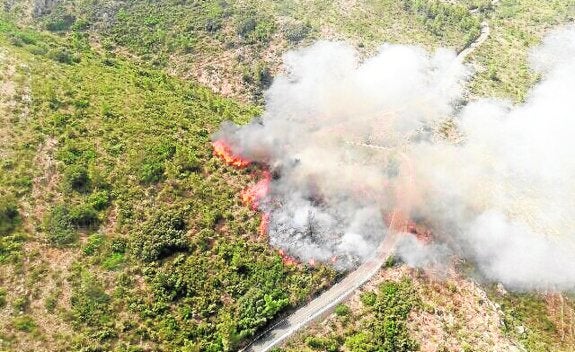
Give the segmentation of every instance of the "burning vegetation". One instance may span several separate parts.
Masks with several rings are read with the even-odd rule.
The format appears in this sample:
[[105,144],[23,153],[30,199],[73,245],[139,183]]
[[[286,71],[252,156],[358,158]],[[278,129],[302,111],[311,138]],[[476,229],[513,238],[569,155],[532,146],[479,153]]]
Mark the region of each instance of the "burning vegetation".
[[225,161],[229,165],[236,167],[241,168],[247,167],[252,162],[248,159],[244,158],[239,155],[233,153],[231,146],[223,140],[220,139],[213,142],[212,143],[214,155],[215,155]]
[[[432,54],[414,46],[384,45],[376,56],[360,62],[354,49],[342,43],[319,42],[308,48],[288,53],[285,57],[286,74],[276,77],[266,94],[266,111],[247,125],[223,124],[216,137],[215,152],[230,164],[245,167],[250,161],[282,170],[277,177],[266,177],[241,194],[248,206],[266,213],[266,226],[270,244],[302,262],[327,262],[337,256],[336,267],[348,268],[372,256],[379,243],[391,232],[403,232],[397,254],[410,265],[417,266],[446,262],[453,254],[471,260],[485,276],[515,288],[575,288],[575,261],[572,253],[575,246],[575,189],[571,185],[575,172],[572,139],[575,129],[572,119],[575,69],[575,26],[552,33],[531,55],[531,66],[544,77],[521,105],[490,99],[461,103],[465,98],[465,84],[472,71],[452,52],[441,48]],[[445,138],[447,134],[438,132],[446,119],[453,121],[452,127],[462,138],[456,143]],[[433,225],[434,241],[422,223]],[[241,157],[232,153],[241,150]]]

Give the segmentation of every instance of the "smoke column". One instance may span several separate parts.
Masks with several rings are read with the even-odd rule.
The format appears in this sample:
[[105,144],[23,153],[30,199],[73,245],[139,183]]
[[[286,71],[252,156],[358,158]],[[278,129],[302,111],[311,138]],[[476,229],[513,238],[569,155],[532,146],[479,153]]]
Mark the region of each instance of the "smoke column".
[[[269,166],[273,174],[268,195],[259,206],[268,213],[270,243],[300,259],[326,261],[336,256],[340,267],[346,267],[371,255],[387,232],[387,214],[398,208],[415,220],[429,224],[437,235],[433,244],[425,246],[407,236],[397,249],[406,262],[414,265],[441,262],[449,252],[472,260],[486,277],[518,289],[545,288],[572,289],[575,285],[575,204],[575,148],[573,113],[575,96],[575,28],[567,28],[551,33],[531,55],[532,67],[542,74],[543,79],[530,93],[526,102],[519,105],[486,98],[464,105],[465,84],[470,75],[470,69],[457,60],[454,52],[442,49],[429,53],[416,46],[384,45],[375,56],[361,62],[353,48],[343,43],[319,42],[310,47],[287,53],[284,58],[286,73],[277,77],[265,96],[266,108],[264,114],[245,126],[224,124],[215,138],[226,140],[236,154]],[[454,142],[452,135],[463,137]]]

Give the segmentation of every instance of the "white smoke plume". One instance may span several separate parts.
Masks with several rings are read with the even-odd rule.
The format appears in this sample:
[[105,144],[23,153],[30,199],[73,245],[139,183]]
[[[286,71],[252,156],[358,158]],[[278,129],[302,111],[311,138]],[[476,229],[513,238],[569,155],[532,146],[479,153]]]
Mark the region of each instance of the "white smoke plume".
[[[464,88],[471,71],[450,51],[441,49],[431,54],[415,46],[384,45],[376,56],[361,62],[353,48],[343,43],[320,42],[308,48],[288,53],[285,57],[286,73],[276,78],[266,94],[266,109],[262,116],[246,126],[224,125],[216,137],[227,140],[234,152],[270,167],[274,175],[268,197],[260,207],[269,214],[270,243],[303,260],[329,260],[335,256],[342,267],[371,255],[388,230],[388,216],[395,208],[432,227],[435,236],[433,244],[426,246],[403,240],[398,253],[409,263],[419,265],[443,260],[449,251],[474,261],[485,276],[519,289],[542,288],[573,289],[575,285],[575,183],[570,181],[575,175],[575,124],[572,118],[575,102],[575,28],[567,28],[552,33],[532,54],[532,67],[543,74],[543,79],[531,92],[525,103],[516,105],[503,101],[483,99],[463,106]],[[442,123],[449,119],[455,122],[452,130],[464,137],[458,143],[439,137]]]

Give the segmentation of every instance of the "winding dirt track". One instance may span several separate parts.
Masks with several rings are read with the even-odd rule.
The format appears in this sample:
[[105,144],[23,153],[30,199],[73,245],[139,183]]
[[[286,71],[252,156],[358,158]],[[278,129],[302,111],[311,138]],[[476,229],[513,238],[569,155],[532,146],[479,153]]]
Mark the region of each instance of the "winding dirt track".
[[[316,298],[287,317],[272,326],[246,347],[240,352],[267,352],[278,346],[297,331],[314,321],[328,315],[340,303],[349,297],[354,291],[362,286],[376,274],[393,252],[400,231],[393,231],[393,224],[389,224],[392,230],[381,243],[373,257],[369,259],[339,282]],[[481,24],[481,30],[480,35],[457,55],[457,59],[463,61],[487,40],[490,33],[489,21],[484,20]],[[500,0],[493,0],[491,5],[496,5]]]

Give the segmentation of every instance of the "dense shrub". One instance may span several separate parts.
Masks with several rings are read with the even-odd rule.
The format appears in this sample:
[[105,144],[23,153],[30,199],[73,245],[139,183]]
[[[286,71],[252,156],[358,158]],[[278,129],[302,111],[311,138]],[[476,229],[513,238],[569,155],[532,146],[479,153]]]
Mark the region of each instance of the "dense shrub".
[[236,33],[240,36],[246,38],[254,31],[257,25],[257,20],[255,16],[256,15],[251,14],[239,20],[236,26]]
[[152,183],[160,181],[164,178],[165,166],[167,161],[173,158],[177,150],[176,146],[170,142],[160,142],[162,143],[155,144],[147,148],[144,155],[145,155],[139,166],[138,176],[140,181],[144,183]]
[[100,211],[105,209],[109,206],[110,202],[110,195],[109,191],[105,190],[100,190],[89,195],[87,199],[88,204],[96,210]]
[[440,0],[403,0],[403,4],[405,9],[419,15],[422,19],[428,29],[436,35],[440,36],[447,32],[447,28],[454,27],[467,34],[467,43],[470,43],[480,33],[480,23],[478,19],[470,14],[468,9],[461,5],[456,5],[447,3]]
[[160,181],[164,175],[164,162],[157,160],[150,160],[142,164],[138,176],[140,181],[144,183],[152,183]]
[[103,245],[105,240],[103,235],[99,234],[96,234],[89,237],[85,246],[83,249],[84,254],[88,255],[92,255],[95,254],[98,249]]
[[156,214],[142,226],[141,230],[134,235],[133,242],[133,246],[134,254],[140,259],[146,261],[152,261],[164,258],[176,252],[187,249],[188,243],[186,233],[186,224],[182,213],[173,211],[161,211]]
[[66,168],[64,172],[64,184],[67,189],[74,190],[80,192],[87,192],[90,188],[90,179],[89,174],[87,168],[81,165],[71,165]]
[[51,243],[55,245],[66,245],[74,243],[77,239],[77,234],[70,219],[70,211],[66,206],[60,205],[52,209],[46,220],[46,229],[48,238]]
[[275,31],[276,27],[275,23],[272,18],[267,18],[259,16],[254,13],[248,13],[240,17],[236,25],[236,33],[243,39],[250,43],[263,42],[267,42],[271,37]]
[[4,288],[0,288],[0,309],[5,307],[7,303],[6,298],[7,293],[5,289]]
[[339,351],[339,344],[336,340],[328,338],[322,337],[315,337],[309,336],[305,341],[307,346],[313,350],[330,352],[334,352]]
[[308,23],[302,23],[298,22],[296,23],[291,23],[286,25],[283,29],[283,33],[286,39],[292,43],[296,44],[308,37],[311,32],[312,28]]
[[24,235],[16,233],[17,234],[6,235],[0,236],[0,264],[8,262],[15,262],[19,258],[21,254],[22,244],[26,238]]
[[94,229],[99,223],[99,219],[97,211],[90,205],[86,204],[82,204],[70,208],[68,217],[71,224],[79,228]]
[[58,48],[60,49],[55,49],[48,51],[48,57],[57,62],[65,64],[71,64],[79,61],[79,58],[73,55],[68,49],[64,48]]
[[75,22],[75,17],[71,15],[65,14],[64,14],[57,16],[53,16],[46,24],[46,29],[50,31],[65,31],[69,29]]
[[243,73],[243,79],[246,83],[255,85],[262,90],[268,89],[273,80],[271,72],[268,66],[265,63],[259,62],[257,64],[248,69],[245,69]]
[[70,301],[72,308],[72,314],[77,324],[85,324],[91,326],[98,326],[107,322],[110,318],[107,314],[109,311],[110,296],[104,291],[103,287],[96,277],[85,271],[81,271],[79,281],[75,286]]
[[351,309],[346,305],[344,304],[340,304],[336,306],[335,310],[335,314],[340,317],[346,317],[350,315],[351,313]]
[[197,172],[201,170],[202,164],[199,158],[189,149],[182,148],[178,148],[176,153],[171,164],[171,170],[175,177],[183,177],[187,176],[191,173]]
[[275,316],[281,310],[289,305],[289,300],[285,297],[285,293],[278,290],[272,293],[267,293],[263,290],[254,286],[244,295],[238,301],[238,310],[240,314],[238,324],[239,333],[249,337],[254,334],[257,328],[262,326],[269,320]]
[[399,282],[387,281],[380,285],[374,302],[372,302],[373,295],[365,301],[370,304],[366,307],[374,312],[375,316],[374,319],[368,321],[363,328],[348,337],[345,342],[345,346],[352,352],[365,352],[370,351],[393,352],[405,352],[417,350],[417,344],[409,335],[406,322],[409,313],[413,307],[417,304],[411,284],[406,278],[405,280]]
[[3,197],[0,196],[0,235],[7,234],[14,230],[20,221],[19,213],[17,204],[15,198],[5,196]]
[[30,332],[34,331],[37,327],[36,323],[32,317],[27,315],[24,315],[16,317],[13,320],[13,326],[18,330],[25,332]]

